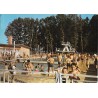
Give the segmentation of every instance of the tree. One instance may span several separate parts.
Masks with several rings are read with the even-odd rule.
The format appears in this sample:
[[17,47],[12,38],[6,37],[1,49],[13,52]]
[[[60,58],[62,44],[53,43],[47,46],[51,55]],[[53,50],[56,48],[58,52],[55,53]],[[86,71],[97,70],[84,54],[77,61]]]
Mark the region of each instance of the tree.
[[89,41],[89,51],[92,52],[96,52],[97,54],[98,50],[98,15],[94,15],[90,21],[89,26],[90,24],[90,28]]
[[[12,35],[14,40],[16,43],[17,44],[23,44],[29,46],[31,50],[34,50],[38,48],[38,46],[43,47],[44,51],[48,52],[53,51],[55,52],[56,48],[61,48],[61,46],[62,42],[66,42],[68,41],[73,45],[71,46],[75,47],[78,52],[97,52],[97,47],[98,39],[97,41],[98,31],[98,15],[94,15],[90,21],[88,18],[82,19],[81,16],[74,14],[64,15],[66,14],[59,14],[57,15],[48,17],[40,19],[41,20],[30,18],[19,18],[14,20],[10,23],[6,29],[5,34],[7,36]],[[93,44],[93,48],[92,46]]]
[[88,47],[88,42],[89,44],[88,39],[90,31],[89,26],[89,18],[87,16],[84,20],[83,18],[83,50],[84,52],[88,52],[89,48]]
[[77,47],[78,41],[78,28],[77,30],[78,24],[77,26],[78,23],[77,22],[78,16],[74,14],[75,15],[70,15],[71,19],[70,28],[71,32],[70,30],[70,41],[73,47],[77,50],[77,49],[78,45]]
[[15,19],[14,21],[11,21],[13,22],[9,24],[5,32],[6,37],[7,36],[12,35],[13,36],[13,40],[14,40],[16,44],[22,44],[26,45],[30,47],[32,47],[32,41],[34,26],[34,19],[24,18],[25,19],[21,18],[17,18],[19,19]]

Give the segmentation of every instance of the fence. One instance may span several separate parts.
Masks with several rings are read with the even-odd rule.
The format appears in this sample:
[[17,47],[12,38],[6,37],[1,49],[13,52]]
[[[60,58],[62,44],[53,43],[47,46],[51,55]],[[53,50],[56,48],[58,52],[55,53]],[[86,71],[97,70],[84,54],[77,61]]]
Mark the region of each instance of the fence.
[[[23,76],[27,76],[29,75],[25,75],[21,73],[30,73],[30,71],[18,70],[8,70],[0,69],[0,82],[5,83],[5,82],[9,83],[12,82],[13,84],[14,79],[10,79],[14,76],[16,76],[14,74],[10,74],[10,72],[15,72],[19,74],[17,75]],[[96,79],[96,81],[82,80],[78,80],[74,79],[70,80],[69,77],[69,76],[73,76],[73,74],[66,74],[58,73],[56,70],[55,73],[51,73],[51,74],[53,74],[55,78],[55,82],[58,83],[63,83],[63,81],[64,81],[67,83],[81,82],[84,83],[96,83],[97,81]],[[98,76],[89,75],[85,75],[80,74],[76,75],[76,76],[88,78],[94,78],[92,79],[96,78],[97,80]],[[37,74],[42,74],[49,75],[50,73],[48,72],[33,72],[31,73],[32,75]],[[45,78],[45,75],[44,77],[41,76],[39,77],[38,78]],[[18,81],[17,79],[17,82],[21,82],[24,83],[24,81]],[[34,76],[36,77],[32,76],[33,78],[37,78],[36,76]],[[65,76],[65,80],[63,78],[63,76]]]
[[[14,79],[11,79],[13,76],[18,76],[19,75],[19,76],[25,76],[25,77],[28,77],[29,75],[35,75],[36,73],[37,75],[40,74],[40,75],[43,74],[43,75],[48,75],[50,74],[55,76],[55,73],[49,73],[49,72],[33,72],[33,71],[32,72],[31,71],[25,71],[25,70],[5,70],[5,69],[0,69],[0,82],[4,83],[7,82],[7,83],[13,83],[14,81],[16,81],[16,82],[21,82],[24,83],[24,81],[14,80]],[[45,78],[45,76],[40,76],[38,77],[38,76],[32,76],[33,78]],[[10,72],[16,72],[16,74],[10,74]],[[22,73],[25,73],[25,74],[22,74]],[[28,73],[30,73],[28,74]],[[27,74],[27,75],[26,74]],[[2,79],[1,79],[2,78]]]
[[[90,78],[96,79],[96,81],[82,80],[72,79],[71,81],[69,77],[74,75],[72,74],[68,74],[56,73],[56,83],[63,83],[63,81],[64,81],[67,83],[73,83],[77,82],[80,83],[78,82],[85,83],[97,83],[98,76],[90,75],[85,75],[79,74],[75,76],[81,77]],[[65,76],[65,80],[64,80],[63,80],[63,76]]]
[[[0,74],[0,82],[1,82],[5,83],[6,81],[6,79],[9,84],[9,74],[7,70],[2,71],[0,70],[1,71]],[[8,73],[7,75],[5,74]],[[6,78],[7,76],[7,79]]]

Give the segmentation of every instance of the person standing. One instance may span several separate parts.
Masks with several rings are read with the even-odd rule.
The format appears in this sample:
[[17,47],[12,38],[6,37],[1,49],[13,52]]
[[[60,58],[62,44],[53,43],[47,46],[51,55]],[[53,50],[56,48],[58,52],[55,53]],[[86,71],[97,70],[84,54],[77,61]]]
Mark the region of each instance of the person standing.
[[15,69],[16,71],[16,66],[14,65],[12,65],[12,84],[14,82],[15,74],[16,76],[16,72]]
[[61,67],[62,63],[62,55],[60,53],[57,57],[58,63],[58,67]]
[[73,74],[73,76],[69,76],[69,77],[71,81],[71,83],[73,79],[76,84],[78,79],[79,81],[80,79],[81,78],[76,75],[80,74],[81,70],[77,67],[79,66],[74,65],[72,66],[72,70],[71,74]]
[[94,56],[94,64],[96,68],[97,70],[98,68],[98,57],[95,53]]
[[69,71],[70,67],[72,70],[71,59],[69,55],[68,54],[66,61],[67,68]]
[[54,57],[53,59],[52,54],[48,60],[47,59],[48,65],[48,72],[52,72],[50,71],[54,72]]

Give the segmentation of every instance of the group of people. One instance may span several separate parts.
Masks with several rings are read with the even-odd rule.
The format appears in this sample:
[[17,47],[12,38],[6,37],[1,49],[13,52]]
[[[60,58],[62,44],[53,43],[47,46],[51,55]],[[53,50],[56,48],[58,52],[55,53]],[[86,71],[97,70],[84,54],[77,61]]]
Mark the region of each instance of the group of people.
[[15,54],[11,52],[12,53],[5,52],[7,53],[1,53],[1,58],[4,60],[10,60],[14,58],[15,56]]
[[[80,80],[80,79],[77,75],[81,73],[80,68],[79,70],[78,66],[74,65],[72,65],[72,71],[69,71],[67,67],[63,67],[62,70],[62,72],[61,72],[63,75],[62,79],[63,81],[61,82],[66,83],[66,74],[73,74],[69,76],[70,82],[72,82],[73,78],[75,80]],[[74,81],[76,82],[78,81]]]
[[[49,53],[47,56],[48,71],[49,73],[50,71],[54,72],[54,61],[57,61],[58,63],[58,69],[57,69],[60,73],[67,74],[72,74],[74,75],[69,77],[71,81],[73,79],[80,80],[80,78],[76,75],[82,73],[86,73],[91,65],[95,68],[95,72],[98,68],[98,55],[94,54],[95,55],[85,54],[78,54],[74,53],[62,54],[61,53],[57,54],[56,59],[54,59],[53,55]],[[64,77],[63,79],[65,79]]]
[[71,54],[62,54],[64,55],[60,54],[57,56],[58,65],[61,66],[65,66],[65,64],[67,68],[71,70],[72,69],[72,65],[75,64],[82,70],[80,71],[87,71],[90,65],[92,64],[96,66],[97,69],[98,61],[98,56],[97,55],[83,54],[78,54],[75,53]]
[[31,60],[27,60],[27,62],[23,65],[25,65],[24,68],[24,70],[28,71],[32,73],[32,71],[37,72],[44,72],[44,66],[39,64],[38,62],[38,65],[34,66],[34,64],[29,61]]
[[29,59],[29,56],[27,55],[23,52],[23,55],[20,55],[19,52],[14,52],[10,51],[12,52],[0,52],[0,59],[6,60],[10,60],[20,58],[25,58]]
[[[54,68],[55,63],[53,62],[57,61],[58,63],[58,69],[57,67],[58,72],[62,73],[63,74],[72,74],[74,75],[69,77],[71,81],[73,79],[79,80],[80,78],[76,75],[81,73],[83,72],[87,72],[87,71],[92,64],[95,68],[96,66],[96,71],[98,68],[98,55],[94,54],[95,55],[85,54],[77,54],[75,53],[61,54],[62,53],[56,54],[55,58],[53,54],[49,53],[48,55],[47,53],[47,63],[48,67],[47,71],[50,73],[50,72],[54,73],[55,69]],[[29,72],[27,73],[32,73],[32,71],[35,72],[44,72],[44,66],[38,63],[38,65],[34,66],[34,64],[30,62],[29,58],[27,61],[28,62],[24,62],[24,66],[23,66],[25,71]],[[5,58],[4,61],[5,69],[11,69],[15,70],[16,68],[15,63],[11,62],[9,64],[5,62]],[[64,75],[63,78],[65,81],[66,83],[66,78]],[[13,71],[13,74],[15,74],[15,71]],[[10,56],[9,54],[8,58]]]

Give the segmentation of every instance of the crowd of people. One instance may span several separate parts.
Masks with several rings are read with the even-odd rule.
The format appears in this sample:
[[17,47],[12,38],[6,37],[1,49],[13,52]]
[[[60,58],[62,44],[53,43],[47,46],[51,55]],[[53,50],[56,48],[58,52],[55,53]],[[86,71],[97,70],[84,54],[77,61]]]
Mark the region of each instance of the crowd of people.
[[4,53],[0,53],[0,58],[4,60],[10,60],[14,58],[15,57],[15,53],[10,52],[12,53],[6,52]]
[[72,65],[74,65],[78,66],[81,70],[81,71],[86,72],[91,64],[95,65],[97,69],[98,59],[98,55],[94,54],[94,55],[87,54],[83,54],[69,53],[71,54],[67,53],[69,54],[65,54],[61,55],[63,54],[58,54],[57,59],[58,57],[57,62],[58,60],[58,65],[61,66],[66,66],[67,68],[67,69],[71,70],[72,69]]
[[[49,53],[47,56],[48,71],[48,72],[52,71],[53,73],[54,69],[54,61],[57,61],[58,63],[58,69],[57,69],[59,73],[66,74],[72,74],[74,75],[69,77],[71,81],[73,79],[80,80],[80,78],[76,75],[79,74],[86,73],[91,65],[96,69],[93,71],[97,72],[98,64],[98,55],[94,54],[95,55],[85,54],[78,54],[74,53],[62,54],[60,53],[55,56],[57,58],[54,60],[53,56],[54,55]],[[64,81],[66,79],[65,76],[63,77]]]
[[6,60],[10,60],[20,58],[28,58],[29,60],[29,56],[27,55],[23,52],[23,54],[21,56],[18,52],[14,52],[10,51],[12,52],[0,52],[0,59]]
[[[95,55],[87,54],[88,53],[84,54],[70,53],[64,54],[60,53],[53,55],[55,54],[48,53],[47,55],[46,53],[46,57],[47,65],[48,65],[47,72],[52,73],[56,72],[55,71],[55,70],[59,70],[60,73],[65,74],[73,74],[73,76],[68,77],[71,79],[75,79],[79,80],[80,78],[76,76],[76,74],[85,73],[86,73],[90,66],[90,65],[94,65],[92,66],[96,67],[96,71],[98,68],[98,55],[94,54]],[[46,66],[42,66],[44,65],[38,63],[38,65],[34,66],[34,64],[30,62],[29,58],[26,63],[25,61],[24,64],[23,68],[24,70],[30,72],[28,73],[32,73],[32,71],[35,72],[44,72],[44,67]],[[6,56],[2,56],[3,60],[4,60],[3,64],[5,65],[5,69],[11,69],[15,70],[16,66],[15,65],[17,62],[12,63],[14,62],[7,63],[5,60],[7,59],[9,60],[15,55],[9,54],[4,55]],[[57,67],[57,69],[54,69],[55,62],[58,62]],[[65,79],[65,77],[62,78]],[[13,73],[15,74],[14,71]]]

